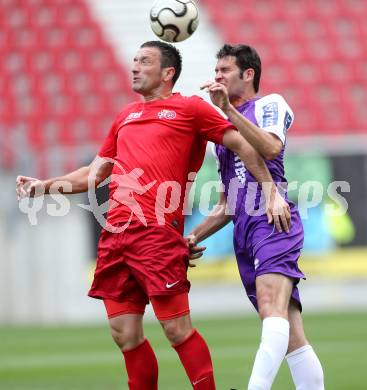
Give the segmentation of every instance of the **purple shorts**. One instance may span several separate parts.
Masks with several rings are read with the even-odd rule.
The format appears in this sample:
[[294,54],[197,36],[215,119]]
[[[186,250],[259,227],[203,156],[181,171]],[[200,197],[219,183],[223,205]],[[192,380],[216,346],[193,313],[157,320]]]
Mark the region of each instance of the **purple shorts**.
[[291,207],[291,228],[288,234],[284,232],[279,233],[275,228],[273,224],[269,225],[265,216],[259,217],[250,217],[246,215],[238,217],[235,222],[234,229],[234,247],[241,279],[251,302],[257,310],[256,288],[255,281],[257,276],[270,273],[279,273],[294,279],[294,285],[291,297],[297,302],[302,310],[299,292],[297,286],[300,279],[305,277],[298,267],[298,259],[302,250],[304,236],[302,222],[296,207]]

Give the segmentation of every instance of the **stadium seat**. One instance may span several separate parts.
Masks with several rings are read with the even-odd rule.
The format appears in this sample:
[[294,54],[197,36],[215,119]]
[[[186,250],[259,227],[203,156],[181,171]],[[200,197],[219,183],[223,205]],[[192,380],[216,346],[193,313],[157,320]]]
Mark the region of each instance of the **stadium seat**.
[[[365,110],[364,109],[366,94],[363,87],[367,81],[367,8],[364,1],[329,0],[300,1],[288,0],[261,1],[251,0],[244,3],[237,1],[201,0],[208,10],[211,19],[221,34],[224,40],[233,43],[243,42],[254,46],[258,51],[263,61],[262,94],[276,92],[284,95],[296,114],[295,130],[291,134],[321,134],[359,133],[367,131]],[[345,84],[350,90],[341,91],[340,84]],[[353,95],[348,99],[344,98]]]
[[[50,158],[46,149],[50,146],[75,150],[79,147],[90,147],[93,151],[101,142],[116,115],[125,103],[134,99],[130,86],[126,71],[118,61],[112,48],[105,38],[99,24],[95,21],[84,0],[2,0],[0,10],[0,56],[0,86],[2,93],[0,100],[0,129],[1,135],[7,134],[6,151],[4,143],[0,143],[1,165],[9,167],[17,163],[16,143],[12,134],[22,127],[31,154],[37,161],[38,167],[45,176],[49,168]],[[78,164],[77,159],[71,163],[65,152],[61,153],[59,159],[68,159],[69,165]],[[60,161],[58,174],[63,170],[64,164]]]

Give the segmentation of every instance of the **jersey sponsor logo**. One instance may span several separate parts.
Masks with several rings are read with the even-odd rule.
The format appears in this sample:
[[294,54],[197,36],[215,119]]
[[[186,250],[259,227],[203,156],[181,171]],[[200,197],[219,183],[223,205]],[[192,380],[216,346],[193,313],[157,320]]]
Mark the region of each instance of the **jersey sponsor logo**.
[[164,109],[164,110],[159,111],[157,115],[159,119],[175,119],[176,117],[176,112],[172,110],[168,110]]
[[278,122],[278,103],[276,102],[273,102],[266,104],[263,108],[262,127],[275,126]]
[[243,162],[238,156],[239,155],[235,155],[234,158],[234,162],[235,172],[237,177],[240,182],[240,183],[244,184],[246,181],[246,168]]
[[289,112],[287,111],[285,114],[284,123],[284,127],[283,131],[285,135],[288,130],[292,122],[292,118]]
[[180,282],[180,280],[177,281],[173,283],[168,283],[167,281],[166,285],[166,288],[169,289],[171,288]]
[[142,113],[142,111],[138,112],[134,112],[130,113],[126,118],[125,117],[124,124],[128,122],[133,120],[138,119],[141,117]]

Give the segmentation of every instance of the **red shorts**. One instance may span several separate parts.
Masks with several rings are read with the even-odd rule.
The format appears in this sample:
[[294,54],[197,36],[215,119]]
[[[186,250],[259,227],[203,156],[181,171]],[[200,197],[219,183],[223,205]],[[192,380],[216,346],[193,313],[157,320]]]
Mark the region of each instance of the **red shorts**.
[[149,298],[154,296],[169,295],[177,295],[189,291],[190,285],[187,279],[187,270],[189,258],[188,249],[186,242],[182,235],[172,227],[152,224],[147,227],[134,221],[125,231],[118,233],[113,233],[103,230],[99,239],[97,265],[94,276],[94,280],[88,295],[95,298],[113,300],[119,302],[149,303]]

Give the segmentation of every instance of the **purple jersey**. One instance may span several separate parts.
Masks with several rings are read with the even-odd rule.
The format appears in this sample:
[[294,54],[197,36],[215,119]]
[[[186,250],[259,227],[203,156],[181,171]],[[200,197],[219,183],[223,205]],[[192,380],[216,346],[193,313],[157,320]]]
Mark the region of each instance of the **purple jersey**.
[[[215,151],[219,164],[219,169],[229,207],[233,210],[235,219],[240,215],[244,215],[258,216],[264,213],[264,201],[260,196],[261,194],[260,187],[254,177],[246,168],[244,164],[236,154],[222,145],[216,145]],[[294,116],[292,111],[283,98],[277,94],[273,94],[260,98],[253,98],[236,109],[245,117],[259,127],[268,132],[275,134],[283,143],[283,148],[280,154],[273,160],[265,160],[265,161],[275,183],[282,183],[282,188],[287,182],[284,175],[284,165],[283,161],[285,145],[285,136],[293,121]]]
[[[257,308],[256,289],[256,276],[271,273],[279,273],[294,279],[292,298],[302,307],[296,283],[305,276],[298,267],[298,260],[303,244],[303,229],[300,217],[295,205],[287,199],[291,210],[291,227],[289,233],[277,232],[274,225],[269,225],[265,213],[265,201],[261,196],[261,192],[256,180],[236,154],[221,145],[216,145],[216,154],[218,159],[220,175],[224,186],[225,194],[230,211],[234,214],[234,247],[240,275],[248,296],[253,305]],[[283,98],[275,93],[261,98],[256,98],[249,101],[237,108],[240,113],[256,125],[264,130],[274,134],[283,142],[283,148],[280,154],[272,161],[265,160],[274,182],[286,184],[283,161],[285,145],[285,136],[293,121],[293,113]]]

